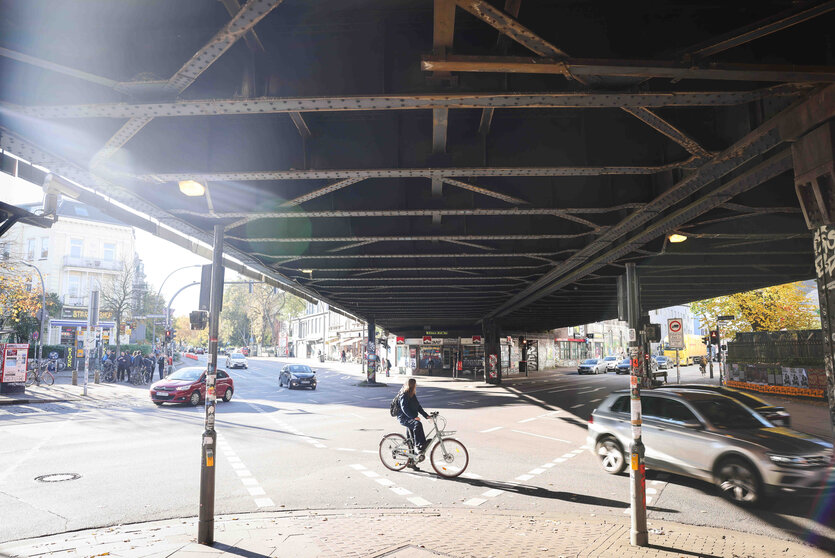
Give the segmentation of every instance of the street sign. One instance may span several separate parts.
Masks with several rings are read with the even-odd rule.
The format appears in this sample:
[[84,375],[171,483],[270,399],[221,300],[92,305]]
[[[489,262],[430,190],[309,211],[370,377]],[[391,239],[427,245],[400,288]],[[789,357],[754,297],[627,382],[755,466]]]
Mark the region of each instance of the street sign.
[[682,320],[677,318],[670,318],[668,321],[668,339],[669,349],[678,350],[684,349],[684,337]]
[[723,316],[718,316],[717,320],[720,321],[731,321],[735,319],[735,316],[733,315],[721,315]]
[[32,338],[37,341],[40,335],[38,331],[34,331],[32,334]]

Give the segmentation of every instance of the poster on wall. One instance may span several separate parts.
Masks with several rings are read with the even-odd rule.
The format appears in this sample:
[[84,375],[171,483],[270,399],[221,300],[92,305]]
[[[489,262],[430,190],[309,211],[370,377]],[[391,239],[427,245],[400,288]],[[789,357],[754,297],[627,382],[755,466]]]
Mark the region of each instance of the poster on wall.
[[0,382],[5,383],[16,383],[25,382],[27,367],[28,344],[6,344],[0,346],[3,350],[2,359],[2,377],[0,377]]
[[804,368],[794,368],[782,367],[782,381],[784,386],[803,388],[808,388],[809,384],[807,372]]
[[441,351],[441,346],[424,346],[420,348],[420,356],[419,369],[439,369],[443,368],[443,361]]

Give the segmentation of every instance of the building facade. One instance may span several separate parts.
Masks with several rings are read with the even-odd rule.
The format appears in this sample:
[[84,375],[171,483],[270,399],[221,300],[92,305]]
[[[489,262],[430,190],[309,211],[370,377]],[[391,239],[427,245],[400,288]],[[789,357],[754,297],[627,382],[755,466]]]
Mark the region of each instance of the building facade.
[[[120,223],[95,208],[64,198],[59,205],[58,218],[51,228],[45,229],[23,224],[15,224],[0,241],[0,254],[12,260],[22,260],[36,266],[42,275],[47,293],[56,293],[63,304],[60,318],[50,318],[44,344],[59,344],[77,347],[86,332],[87,317],[90,291],[120,275],[125,264],[132,265],[135,257],[135,238],[133,228]],[[102,308],[100,316],[103,343],[115,345],[115,325],[112,314]],[[42,206],[38,203],[21,206],[30,211],[37,211]],[[32,275],[32,284],[36,286],[41,282],[34,270],[28,270]],[[121,340],[126,343],[129,337],[123,332]]]

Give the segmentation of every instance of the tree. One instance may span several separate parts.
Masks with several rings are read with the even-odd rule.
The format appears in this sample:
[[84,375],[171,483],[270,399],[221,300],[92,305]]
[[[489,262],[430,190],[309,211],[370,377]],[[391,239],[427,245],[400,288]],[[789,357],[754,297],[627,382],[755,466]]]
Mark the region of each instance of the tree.
[[223,306],[220,318],[220,337],[224,342],[239,345],[248,345],[251,329],[251,323],[249,315],[248,289],[241,285],[231,285],[226,287],[224,291]]
[[121,340],[120,333],[123,322],[128,318],[134,296],[134,267],[129,263],[123,260],[120,273],[109,280],[106,279],[101,287],[101,308],[111,311],[114,317],[117,354],[121,354]]
[[3,329],[13,331],[18,341],[28,341],[33,327],[33,323],[37,323],[35,317],[41,305],[40,289],[34,290],[29,282],[30,277],[26,274],[17,265],[3,260],[0,264],[0,281],[3,285],[0,291],[0,319]]
[[224,293],[223,310],[221,314],[220,336],[225,342],[237,345],[247,345],[253,336],[260,345],[264,346],[274,343],[273,335],[277,321],[298,315],[304,310],[304,300],[262,283],[254,283],[251,287],[247,285],[233,285],[227,286]]
[[180,316],[174,319],[173,326],[176,332],[176,337],[175,341],[182,343],[188,346],[208,346],[208,329],[198,330],[194,330],[190,329],[190,322],[188,316]]
[[800,283],[791,283],[694,302],[690,305],[691,311],[699,317],[703,328],[715,329],[718,316],[725,315],[734,315],[736,319],[723,325],[723,337],[730,337],[737,332],[817,329],[821,327],[819,316],[814,304],[809,300]]

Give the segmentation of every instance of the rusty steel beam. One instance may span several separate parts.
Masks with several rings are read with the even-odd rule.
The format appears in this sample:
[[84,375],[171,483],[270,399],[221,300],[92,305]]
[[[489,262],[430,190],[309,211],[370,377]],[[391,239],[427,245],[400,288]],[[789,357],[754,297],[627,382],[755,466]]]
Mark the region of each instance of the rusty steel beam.
[[[224,27],[220,30],[177,71],[166,83],[165,88],[174,93],[179,94],[189,87],[205,70],[225,53],[238,39],[249,31],[278,5],[284,0],[249,0],[232,18]],[[123,146],[150,121],[151,117],[133,117],[112,137],[108,140],[103,148],[91,158],[91,167],[96,167],[111,156]]]
[[451,168],[357,169],[296,170],[225,172],[202,172],[196,171],[169,173],[155,173],[132,176],[138,180],[155,183],[176,182],[189,179],[216,181],[252,181],[366,178],[392,178],[417,177],[442,179],[452,177],[536,177],[630,175],[648,175],[684,167],[690,164],[690,160],[677,163],[653,166],[556,167],[457,167]]
[[705,159],[709,158],[711,154],[694,140],[649,109],[645,107],[624,107],[623,110],[637,118],[683,147],[693,155]]
[[472,56],[450,55],[445,58],[425,55],[422,59],[422,69],[426,71],[446,71],[504,73],[550,74],[569,75],[577,80],[581,77],[625,77],[712,80],[819,83],[835,81],[835,68],[828,66],[815,66],[713,63],[702,66],[688,66],[676,61],[652,60],[579,59],[564,59],[499,56]]
[[835,0],[829,0],[809,7],[809,3],[804,3],[797,7],[753,23],[749,25],[710,39],[697,45],[684,49],[677,54],[680,59],[696,61],[739,46],[806,21],[835,10]]
[[686,106],[733,106],[772,97],[797,95],[803,91],[803,85],[787,84],[747,91],[676,92],[641,93],[636,92],[528,93],[463,93],[412,95],[314,97],[273,97],[166,101],[154,103],[111,103],[68,105],[19,105],[0,102],[0,107],[23,116],[48,119],[81,118],[183,117],[192,116],[248,115],[302,112],[324,112],[414,110],[443,108],[604,108]]

